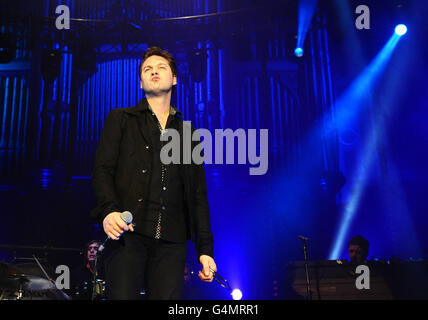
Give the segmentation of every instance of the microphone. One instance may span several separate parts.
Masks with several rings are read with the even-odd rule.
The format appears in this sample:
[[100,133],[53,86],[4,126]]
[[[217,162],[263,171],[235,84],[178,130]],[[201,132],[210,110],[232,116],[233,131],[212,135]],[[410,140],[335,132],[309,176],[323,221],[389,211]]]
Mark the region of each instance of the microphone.
[[[133,219],[133,217],[132,213],[128,211],[125,211],[120,214],[121,219],[128,225],[132,223]],[[110,238],[109,235],[105,240],[100,246],[98,249],[98,252],[102,252],[103,251],[105,247],[104,246],[106,243]]]
[[310,239],[303,236],[298,236],[297,238],[303,241],[307,241]]
[[217,282],[223,287],[232,291],[231,286],[230,288],[229,282],[225,279],[219,274],[211,268],[209,268],[212,273],[213,271],[213,279]]

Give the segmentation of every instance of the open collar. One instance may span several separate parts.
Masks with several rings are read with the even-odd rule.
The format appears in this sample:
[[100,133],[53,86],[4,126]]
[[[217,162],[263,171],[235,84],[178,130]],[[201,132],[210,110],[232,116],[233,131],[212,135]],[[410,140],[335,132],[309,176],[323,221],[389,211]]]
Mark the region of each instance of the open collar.
[[[146,98],[140,100],[138,104],[132,107],[128,108],[124,108],[124,112],[131,114],[138,115],[143,112],[146,111],[152,111],[152,110]],[[173,115],[178,115],[183,118],[183,115],[180,110],[171,105],[170,108],[170,114]]]

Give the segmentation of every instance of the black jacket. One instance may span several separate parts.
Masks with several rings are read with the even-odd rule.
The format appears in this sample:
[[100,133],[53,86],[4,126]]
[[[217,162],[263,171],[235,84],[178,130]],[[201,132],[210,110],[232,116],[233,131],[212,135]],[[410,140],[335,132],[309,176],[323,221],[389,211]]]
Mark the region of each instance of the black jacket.
[[[146,99],[142,99],[137,105],[129,108],[117,108],[111,110],[105,121],[96,152],[94,169],[92,175],[94,192],[98,206],[91,211],[91,216],[101,224],[104,218],[113,211],[121,212],[127,210],[133,213],[144,210],[145,196],[148,192],[149,184],[149,175],[151,171],[151,147],[143,126],[143,114],[148,108],[148,103]],[[195,242],[198,256],[205,254],[213,257],[213,237],[211,232],[205,173],[203,164],[199,165],[193,164],[181,164],[180,168],[184,182],[186,221],[189,239]],[[183,120],[180,118],[180,127],[181,144],[183,143]],[[192,132],[196,129],[192,125]],[[192,148],[196,145],[192,142]],[[181,154],[183,149],[181,145]]]

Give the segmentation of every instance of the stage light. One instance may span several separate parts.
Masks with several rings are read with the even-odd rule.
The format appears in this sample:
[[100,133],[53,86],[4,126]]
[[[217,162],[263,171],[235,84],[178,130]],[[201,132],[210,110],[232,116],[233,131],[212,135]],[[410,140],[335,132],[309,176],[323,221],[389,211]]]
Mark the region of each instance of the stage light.
[[234,301],[235,300],[241,300],[242,298],[242,294],[241,290],[237,289],[234,289],[231,294]]
[[[370,92],[385,69],[399,41],[400,37],[397,32],[392,35],[388,41],[376,56],[357,78],[340,98],[336,100],[336,120],[339,127],[346,128],[352,122],[361,106],[366,104],[367,92]],[[376,148],[376,131],[372,131],[363,145],[361,160],[359,159],[354,178],[350,178],[351,187],[350,198],[345,206],[341,221],[334,242],[332,249],[329,255],[329,260],[335,260],[340,258],[341,253],[346,247],[345,240],[353,220],[358,210],[361,199],[365,190],[368,172],[374,161],[374,156]]]
[[406,34],[407,30],[407,29],[406,25],[402,24],[400,24],[395,27],[395,33],[400,36],[401,36],[405,34]]
[[299,47],[295,49],[294,52],[295,56],[298,57],[302,57],[303,55],[303,49]]
[[297,38],[296,49],[294,52],[297,57],[301,57],[303,54],[303,48],[305,40],[307,33],[310,28],[312,18],[316,9],[317,4],[318,0],[299,0],[298,5],[298,21]]

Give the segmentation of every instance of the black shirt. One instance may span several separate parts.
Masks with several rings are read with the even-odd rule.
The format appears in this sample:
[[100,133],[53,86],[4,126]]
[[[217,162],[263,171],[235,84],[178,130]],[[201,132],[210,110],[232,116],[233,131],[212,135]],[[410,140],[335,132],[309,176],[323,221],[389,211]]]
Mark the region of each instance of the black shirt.
[[[184,186],[179,164],[173,164],[163,165],[160,159],[160,152],[163,146],[169,142],[160,140],[161,132],[161,126],[156,116],[149,106],[144,115],[145,130],[147,130],[152,152],[152,164],[151,168],[149,193],[146,197],[147,201],[142,215],[136,218],[136,226],[135,231],[149,237],[174,242],[184,242],[187,238],[185,214],[184,213]],[[165,128],[172,128],[178,130],[179,120],[176,110],[171,107]]]

